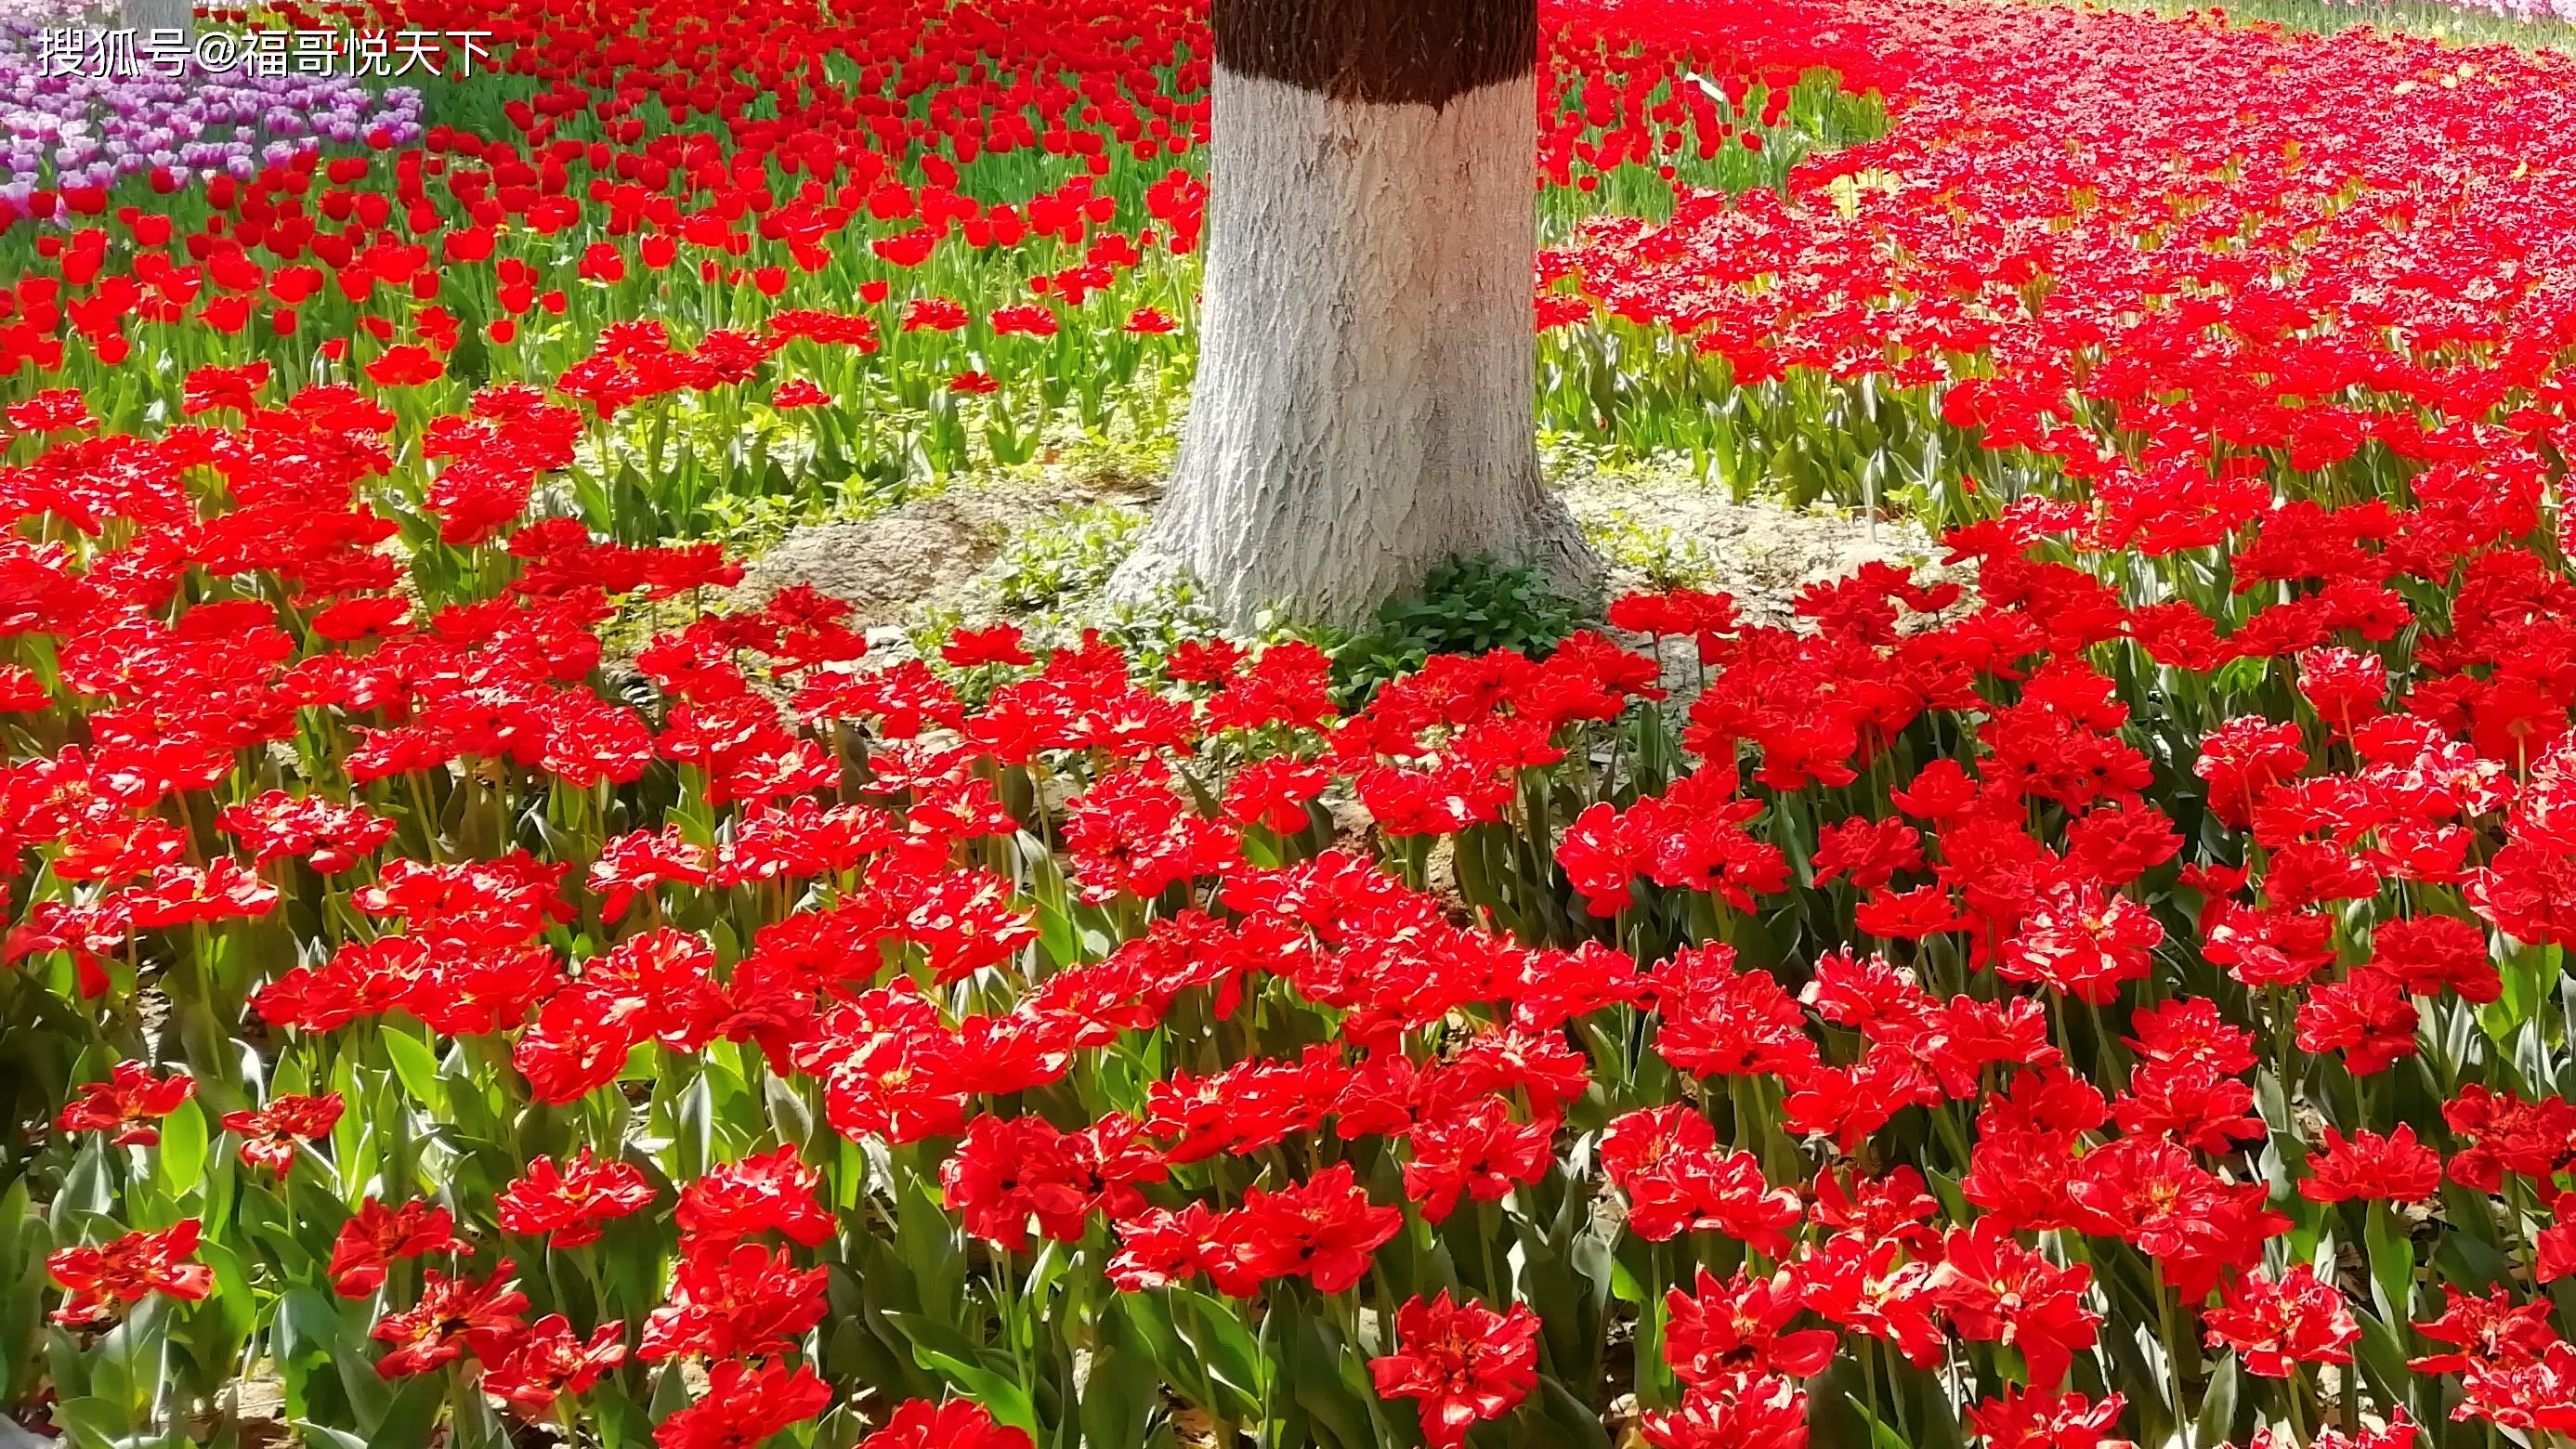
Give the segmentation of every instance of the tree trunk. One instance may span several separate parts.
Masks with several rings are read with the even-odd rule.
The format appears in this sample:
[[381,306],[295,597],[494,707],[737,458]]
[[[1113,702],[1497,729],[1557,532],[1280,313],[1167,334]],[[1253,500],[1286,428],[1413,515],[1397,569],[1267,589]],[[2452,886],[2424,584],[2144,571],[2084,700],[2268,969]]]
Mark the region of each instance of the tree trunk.
[[1266,609],[1292,620],[1350,625],[1451,557],[1485,554],[1535,563],[1568,592],[1590,592],[1598,573],[1568,513],[1541,485],[1533,436],[1536,0],[1215,0],[1212,183],[1197,379],[1176,476],[1125,581],[1132,586],[1182,572],[1223,620],[1242,626]]
[[184,36],[193,38],[193,8],[191,0],[121,0],[119,24],[136,30],[138,44],[148,42],[156,29],[178,30]]

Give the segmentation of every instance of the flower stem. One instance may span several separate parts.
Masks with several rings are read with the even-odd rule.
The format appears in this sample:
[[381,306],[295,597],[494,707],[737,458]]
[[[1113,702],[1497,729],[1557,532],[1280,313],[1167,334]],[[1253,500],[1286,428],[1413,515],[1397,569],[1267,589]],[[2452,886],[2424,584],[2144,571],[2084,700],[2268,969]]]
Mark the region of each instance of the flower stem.
[[2160,1341],[2163,1352],[2168,1400],[2175,1421],[2177,1442],[2185,1449],[2191,1449],[2191,1421],[2186,1405],[2186,1395],[2175,1322],[2174,1295],[2167,1287],[2160,1261],[2151,1258],[2152,1287],[2156,1298]]

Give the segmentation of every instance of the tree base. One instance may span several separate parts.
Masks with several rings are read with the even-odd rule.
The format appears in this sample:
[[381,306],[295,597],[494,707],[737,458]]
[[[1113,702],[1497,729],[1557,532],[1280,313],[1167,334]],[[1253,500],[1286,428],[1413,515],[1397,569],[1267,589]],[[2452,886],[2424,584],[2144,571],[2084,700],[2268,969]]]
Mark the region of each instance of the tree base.
[[[1425,557],[1377,574],[1364,586],[1346,589],[1310,588],[1300,595],[1301,580],[1286,577],[1270,582],[1274,570],[1237,568],[1214,576],[1190,559],[1159,516],[1134,550],[1113,574],[1103,596],[1114,604],[1148,609],[1181,596],[1206,609],[1227,629],[1247,633],[1289,625],[1319,625],[1348,629],[1365,625],[1385,601],[1413,594],[1436,568],[1456,557],[1484,555],[1533,568],[1553,592],[1594,612],[1605,604],[1606,571],[1571,514],[1553,494],[1544,494],[1509,542],[1470,551]],[[1264,547],[1247,538],[1246,547]]]
[[1597,571],[1570,515],[1541,485],[1535,444],[1534,217],[1530,167],[1535,144],[1535,80],[1524,73],[1428,104],[1348,99],[1266,76],[1237,73],[1220,60],[1214,74],[1215,194],[1210,208],[1199,373],[1176,476],[1143,547],[1116,584],[1131,595],[1181,574],[1225,624],[1246,628],[1262,617],[1352,627],[1452,558],[1483,555],[1537,565],[1554,584],[1583,596],[1597,591]]

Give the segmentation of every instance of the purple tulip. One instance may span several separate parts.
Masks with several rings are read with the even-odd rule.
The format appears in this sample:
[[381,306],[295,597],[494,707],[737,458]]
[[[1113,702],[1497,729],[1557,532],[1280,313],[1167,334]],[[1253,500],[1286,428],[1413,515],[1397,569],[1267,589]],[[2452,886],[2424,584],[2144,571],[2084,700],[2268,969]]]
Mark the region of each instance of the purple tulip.
[[245,67],[211,73],[189,62],[179,75],[46,75],[40,34],[47,29],[97,30],[116,26],[114,15],[60,0],[0,0],[0,147],[0,198],[15,204],[37,189],[99,184],[161,168],[194,180],[224,172],[248,180],[264,165],[280,165],[324,144],[355,145],[380,128],[399,145],[419,140],[422,97],[411,87],[374,92],[341,76],[255,76]]

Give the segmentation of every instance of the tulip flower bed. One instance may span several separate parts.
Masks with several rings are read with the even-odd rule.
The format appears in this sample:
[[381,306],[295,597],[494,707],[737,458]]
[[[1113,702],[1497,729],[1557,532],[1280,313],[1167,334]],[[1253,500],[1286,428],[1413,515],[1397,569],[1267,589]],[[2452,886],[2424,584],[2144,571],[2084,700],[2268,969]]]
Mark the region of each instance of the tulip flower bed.
[[[1485,1442],[1655,1445],[2239,1443],[2393,1444],[2502,1426],[2537,1443],[2576,1413],[2550,1287],[2576,1259],[2558,1180],[2576,1157],[2576,1110],[2559,1094],[2575,749],[2550,686],[2576,611],[2529,472],[2419,502],[2281,506],[2146,561],[2102,540],[2111,507],[2023,503],[1947,538],[1968,579],[1927,586],[1883,565],[1801,599],[1808,631],[1740,627],[1719,596],[1627,597],[1613,621],[1695,652],[1710,682],[1679,714],[1660,705],[1657,661],[1587,632],[1540,658],[1441,658],[1346,707],[1310,645],[1197,645],[1145,668],[1097,640],[1033,660],[1009,625],[957,633],[935,659],[878,664],[814,594],[694,619],[608,684],[594,630],[622,598],[690,594],[733,574],[713,548],[627,548],[440,489],[413,534],[376,509],[400,418],[355,388],[195,375],[196,422],[150,440],[97,438],[73,401],[10,410],[47,448],[13,479],[10,832],[28,861],[5,987],[19,1139],[0,1261],[11,1387],[76,1444],[168,1442],[250,1373],[272,1374],[308,1443],[499,1443],[533,1423],[612,1445],[1162,1443]],[[529,388],[491,388],[431,433],[454,475],[515,494],[564,461],[578,417]],[[1368,821],[1338,830],[1321,802],[1346,786]],[[2245,588],[2268,602],[2218,644]]]
[[[2565,55],[2346,33],[2332,38],[2049,7],[1930,6],[1866,10],[1874,67],[1844,77],[1892,96],[1888,134],[1813,158],[1791,173],[1785,195],[1687,196],[1670,222],[1606,215],[1553,257],[1548,316],[1581,325],[1552,381],[1556,419],[1628,443],[1694,451],[1740,490],[1901,501],[1948,521],[1983,515],[1967,488],[2153,501],[2186,489],[2213,503],[2257,473],[2319,502],[2396,495],[2404,478],[2376,465],[2378,430],[2414,417],[2462,421],[2501,417],[2554,382],[2557,357],[2575,338],[2559,281],[2576,262],[2564,181],[2576,164],[2576,82]],[[1673,405],[1694,394],[1723,399],[1714,409]]]
[[[635,544],[705,536],[737,521],[746,499],[788,502],[803,516],[868,505],[939,477],[1030,460],[1056,428],[1167,432],[1190,375],[1205,180],[1193,167],[1208,119],[1205,16],[1176,0],[1079,6],[1029,0],[955,10],[944,0],[870,6],[854,20],[802,3],[767,5],[752,26],[670,0],[559,11],[454,0],[379,11],[365,24],[490,33],[497,70],[394,88],[369,111],[335,85],[279,106],[264,83],[235,78],[231,90],[62,80],[0,118],[0,282],[0,374],[82,388],[109,429],[140,429],[179,413],[178,378],[194,367],[271,363],[281,384],[365,379],[394,393],[408,428],[461,409],[479,386],[533,382],[581,402],[588,422],[561,491],[595,530]],[[1542,161],[1556,228],[1595,209],[1670,205],[1664,171],[1716,189],[1773,184],[1804,149],[1872,130],[1875,104],[1803,75],[1834,60],[1803,9],[1631,24],[1618,5],[1566,5],[1551,26],[1553,116]],[[226,145],[209,113],[268,128]],[[272,150],[295,147],[287,163],[231,175]]]
[[1723,596],[1640,594],[1547,651],[1439,658],[1359,695],[1299,640],[1036,650],[1004,619],[890,659],[811,589],[733,602],[740,563],[697,535],[727,498],[813,494],[1027,457],[1051,425],[1160,429],[1186,383],[1205,67],[1184,5],[925,4],[816,9],[414,6],[421,26],[501,29],[502,78],[432,90],[421,145],[311,151],[254,174],[39,188],[0,241],[1,479],[0,830],[12,844],[0,1031],[0,1411],[77,1447],[259,1442],[278,1426],[310,1445],[1359,1446],[2556,1448],[2576,1433],[2576,1147],[2564,951],[2576,938],[2576,604],[2562,531],[2574,81],[2556,56],[1970,3],[1553,6],[1546,398],[1557,427],[1697,454],[1736,487],[1910,504],[1943,526],[1939,574],[1875,565],[1801,595],[1797,630],[1746,626]]

